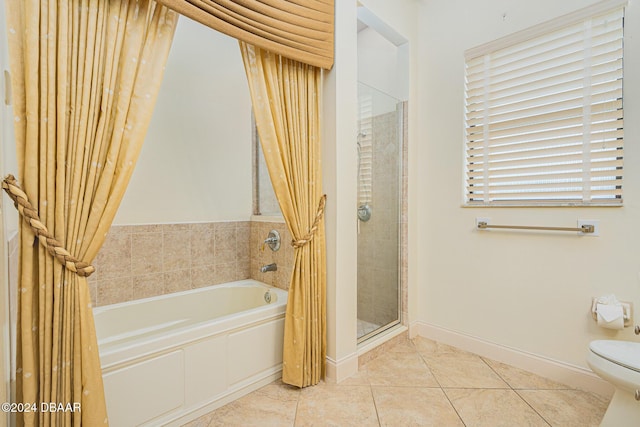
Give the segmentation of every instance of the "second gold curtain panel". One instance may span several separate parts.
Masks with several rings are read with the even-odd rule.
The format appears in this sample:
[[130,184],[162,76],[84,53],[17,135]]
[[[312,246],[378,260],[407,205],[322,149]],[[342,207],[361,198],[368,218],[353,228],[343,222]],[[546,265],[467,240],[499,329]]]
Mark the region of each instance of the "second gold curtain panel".
[[283,360],[283,382],[300,387],[317,384],[325,375],[326,339],[326,272],[325,231],[322,217],[325,199],[322,190],[320,147],[321,69],[286,58],[240,41],[241,50],[248,79],[257,126],[270,178],[286,223],[294,239],[295,259],[286,312]]

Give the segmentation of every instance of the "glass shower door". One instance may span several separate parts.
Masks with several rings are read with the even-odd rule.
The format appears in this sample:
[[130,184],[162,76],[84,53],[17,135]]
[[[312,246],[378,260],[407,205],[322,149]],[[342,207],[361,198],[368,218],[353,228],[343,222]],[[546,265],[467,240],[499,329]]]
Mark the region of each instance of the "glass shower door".
[[359,82],[358,89],[359,117],[359,129],[356,141],[358,156],[358,199],[356,205],[358,220],[358,263],[357,267],[358,293],[358,343],[400,322],[400,256],[402,176],[402,102],[367,85]]

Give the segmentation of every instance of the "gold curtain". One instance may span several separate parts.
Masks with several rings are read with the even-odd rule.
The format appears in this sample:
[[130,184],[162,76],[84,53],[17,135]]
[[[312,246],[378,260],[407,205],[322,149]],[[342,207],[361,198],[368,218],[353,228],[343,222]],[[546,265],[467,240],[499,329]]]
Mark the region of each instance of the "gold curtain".
[[328,69],[332,68],[334,55],[334,0],[176,0],[156,0],[160,3],[196,21],[239,40],[304,63]]
[[[19,170],[19,182],[48,230],[77,259],[90,262],[94,259],[112,222],[134,167],[150,120],[178,17],[177,13],[150,0],[7,0],[7,21],[12,83],[14,121]],[[87,282],[55,260],[36,240],[34,232],[22,221],[20,231],[19,306],[17,364],[17,402],[32,403],[53,402],[64,404],[80,404],[81,412],[48,412],[18,414],[18,425],[108,425],[97,343]]]
[[326,340],[326,261],[324,224],[321,219],[325,198],[322,193],[320,146],[321,69],[292,60],[240,41],[241,50],[249,84],[258,131],[270,176],[279,204],[288,227],[294,239],[295,259],[286,312],[283,360],[283,382],[300,387],[317,384],[325,374]]

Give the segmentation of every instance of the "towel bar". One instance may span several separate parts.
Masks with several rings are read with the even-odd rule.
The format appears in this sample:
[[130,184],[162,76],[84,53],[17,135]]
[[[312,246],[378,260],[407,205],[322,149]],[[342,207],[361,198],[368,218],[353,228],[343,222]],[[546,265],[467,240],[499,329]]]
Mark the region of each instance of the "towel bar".
[[489,225],[487,222],[479,221],[476,226],[480,229],[496,228],[497,229],[512,229],[535,230],[566,231],[588,233],[593,233],[595,228],[594,229],[594,225],[586,224],[579,227],[557,227],[535,226],[522,226],[500,225]]

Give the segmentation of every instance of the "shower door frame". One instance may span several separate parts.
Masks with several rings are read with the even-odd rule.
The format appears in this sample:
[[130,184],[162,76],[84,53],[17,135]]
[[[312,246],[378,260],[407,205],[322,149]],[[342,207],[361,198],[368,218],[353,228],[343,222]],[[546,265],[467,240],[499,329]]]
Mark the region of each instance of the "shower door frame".
[[397,291],[397,315],[396,319],[383,325],[361,336],[357,336],[357,344],[361,344],[378,335],[381,333],[405,322],[404,297],[406,293],[406,267],[403,262],[406,255],[407,232],[406,223],[407,197],[407,185],[405,185],[407,178],[407,131],[406,127],[407,123],[407,112],[408,102],[392,97],[397,100],[396,107],[396,112],[398,148],[396,155],[399,163],[398,172],[398,186],[397,190],[398,198],[398,215],[396,224],[398,240],[397,273],[396,283]]

